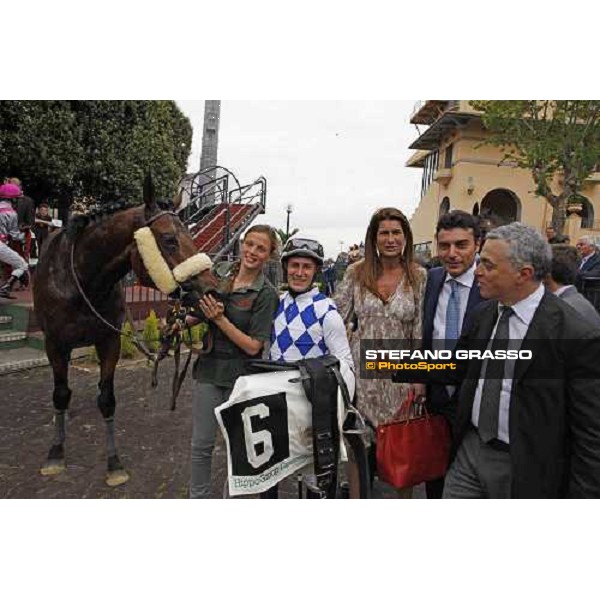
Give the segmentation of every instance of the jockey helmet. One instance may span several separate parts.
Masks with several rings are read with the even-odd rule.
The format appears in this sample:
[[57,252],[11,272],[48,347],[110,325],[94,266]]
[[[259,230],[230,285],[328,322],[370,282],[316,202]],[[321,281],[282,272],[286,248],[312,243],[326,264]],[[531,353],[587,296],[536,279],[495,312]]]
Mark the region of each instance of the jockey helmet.
[[290,257],[303,257],[313,259],[316,263],[318,267],[322,267],[324,260],[324,254],[323,247],[318,241],[309,239],[297,238],[292,238],[287,241],[282,252],[281,260],[284,267]]
[[13,184],[4,184],[0,186],[0,199],[10,199],[17,198],[22,196],[22,191],[17,185]]

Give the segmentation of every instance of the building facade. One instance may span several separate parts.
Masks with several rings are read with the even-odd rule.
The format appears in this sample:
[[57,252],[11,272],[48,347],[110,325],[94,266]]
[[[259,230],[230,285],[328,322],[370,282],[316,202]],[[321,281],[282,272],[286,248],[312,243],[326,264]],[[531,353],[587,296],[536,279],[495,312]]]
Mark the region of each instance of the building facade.
[[[535,184],[529,171],[502,162],[503,155],[499,148],[482,144],[488,136],[478,112],[471,108],[467,100],[427,100],[418,102],[409,121],[419,128],[426,127],[409,148],[416,150],[405,166],[423,169],[420,201],[411,219],[411,224],[415,243],[435,253],[434,241],[435,227],[439,216],[452,209],[461,209],[476,215],[489,216],[497,225],[520,220],[543,233],[552,216],[552,209],[545,199],[534,195]],[[588,234],[600,238],[600,173],[595,173],[588,179],[581,193],[584,198],[580,212],[569,215],[565,230],[573,244],[580,235]],[[560,186],[560,177],[552,185]],[[599,220],[593,220],[596,213]]]

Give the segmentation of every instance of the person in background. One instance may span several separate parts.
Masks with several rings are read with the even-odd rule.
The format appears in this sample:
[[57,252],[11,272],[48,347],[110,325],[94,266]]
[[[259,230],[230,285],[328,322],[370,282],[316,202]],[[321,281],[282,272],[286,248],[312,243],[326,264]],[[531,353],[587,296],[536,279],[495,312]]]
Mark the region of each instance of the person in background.
[[361,258],[359,246],[356,244],[351,246],[348,254],[348,258],[349,264],[352,264],[357,262]]
[[580,254],[581,258],[578,268],[578,273],[581,278],[600,277],[600,254],[598,251],[594,241],[590,236],[583,236],[578,239],[576,247]]
[[546,227],[545,233],[548,243],[552,245],[555,244],[566,244],[570,243],[570,239],[567,235],[561,234],[557,234],[553,226],[549,225],[551,226]]
[[14,177],[8,179],[8,183],[18,186],[21,191],[21,195],[17,199],[17,213],[19,229],[24,233],[24,237],[22,245],[22,250],[21,254],[27,263],[31,253],[31,242],[32,238],[31,231],[35,223],[35,204],[33,199],[23,193],[23,187],[20,179]]
[[550,272],[545,279],[546,288],[555,295],[574,308],[591,326],[600,327],[600,316],[592,304],[581,294],[577,290],[575,286],[577,278],[577,266],[578,256],[577,251],[573,246],[552,244],[552,259]]
[[35,223],[33,227],[33,231],[35,235],[37,246],[37,257],[40,258],[43,244],[48,235],[52,230],[51,224],[52,222],[52,218],[49,214],[49,205],[43,202],[38,208],[35,219]]
[[325,292],[328,297],[334,296],[336,284],[336,273],[335,264],[332,259],[328,259],[324,265],[323,272],[323,279],[325,283],[326,288]]
[[[360,365],[360,339],[408,339],[415,349],[420,345],[422,329],[422,315],[426,272],[413,260],[413,239],[408,219],[400,210],[391,207],[377,210],[372,216],[366,232],[365,247],[365,258],[350,266],[338,288],[334,299],[345,323],[350,330],[349,340],[355,365]],[[367,379],[357,378],[356,401],[358,410],[375,426],[393,420],[409,388],[400,389],[387,379]],[[352,498],[358,497],[358,473],[354,464],[349,472]],[[371,439],[370,457],[374,471],[375,446]],[[398,493],[404,497],[410,497],[413,492],[409,489]]]
[[18,197],[21,191],[18,187],[12,184],[5,184],[0,186],[0,262],[5,263],[10,269],[8,278],[0,288],[0,298],[12,298],[11,293],[13,288],[17,283],[28,284],[28,266],[25,260],[15,251],[9,245],[10,241],[15,241],[19,242],[23,240],[24,234],[18,229],[17,214],[12,204],[11,200]]

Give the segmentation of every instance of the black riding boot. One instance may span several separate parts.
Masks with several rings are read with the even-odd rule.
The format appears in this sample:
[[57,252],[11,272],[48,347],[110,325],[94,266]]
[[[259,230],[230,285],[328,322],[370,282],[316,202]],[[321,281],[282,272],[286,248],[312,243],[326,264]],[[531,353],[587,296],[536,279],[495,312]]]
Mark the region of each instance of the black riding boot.
[[18,279],[17,277],[11,275],[11,276],[0,288],[0,297],[5,298],[11,298],[10,293],[15,284],[17,283]]
[[29,272],[25,271],[18,279],[23,289],[29,288],[30,280]]

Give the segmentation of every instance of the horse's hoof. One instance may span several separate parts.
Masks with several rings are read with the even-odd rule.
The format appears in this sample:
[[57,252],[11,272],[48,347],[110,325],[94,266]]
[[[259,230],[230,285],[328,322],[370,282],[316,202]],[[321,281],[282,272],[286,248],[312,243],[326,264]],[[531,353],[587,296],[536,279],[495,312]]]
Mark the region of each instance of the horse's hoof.
[[118,470],[107,473],[106,480],[106,484],[111,487],[116,487],[125,483],[130,479],[129,474],[124,470]]
[[61,473],[65,470],[65,464],[64,460],[53,460],[55,461],[50,461],[45,464],[40,470],[41,475],[46,476],[53,476],[57,475]]

